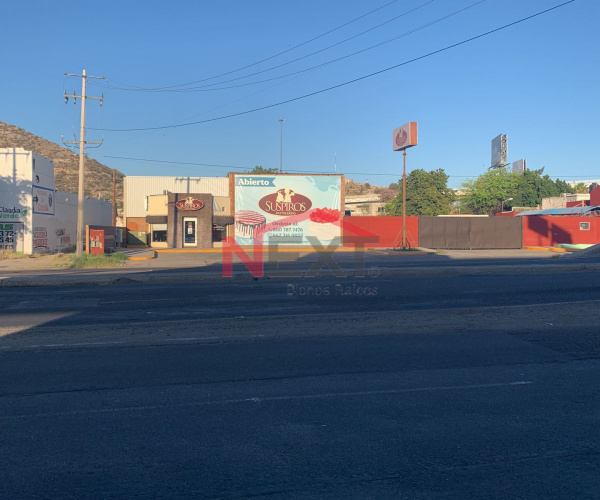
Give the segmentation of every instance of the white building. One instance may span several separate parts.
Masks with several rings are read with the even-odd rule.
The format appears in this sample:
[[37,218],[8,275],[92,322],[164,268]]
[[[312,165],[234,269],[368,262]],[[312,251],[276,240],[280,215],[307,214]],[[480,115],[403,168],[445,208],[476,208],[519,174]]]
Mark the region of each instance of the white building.
[[[77,210],[77,195],[56,191],[53,162],[35,153],[19,148],[0,148],[0,249],[15,250],[26,254],[64,251],[76,245]],[[85,199],[84,224],[111,226],[112,203],[106,201],[91,199]]]

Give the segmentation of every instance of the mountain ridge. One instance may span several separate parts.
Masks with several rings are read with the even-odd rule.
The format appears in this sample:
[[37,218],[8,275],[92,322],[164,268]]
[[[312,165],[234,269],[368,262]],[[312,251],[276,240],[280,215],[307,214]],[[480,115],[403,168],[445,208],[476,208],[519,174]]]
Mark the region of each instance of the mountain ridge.
[[[55,184],[57,190],[76,194],[78,192],[79,154],[41,137],[35,135],[19,127],[0,121],[0,148],[21,148],[31,151],[53,161],[55,169]],[[96,198],[112,201],[113,186],[112,188],[113,170],[97,161],[86,156],[85,165],[84,192],[87,197]],[[117,204],[118,208],[123,208],[123,173],[116,171],[116,192]]]

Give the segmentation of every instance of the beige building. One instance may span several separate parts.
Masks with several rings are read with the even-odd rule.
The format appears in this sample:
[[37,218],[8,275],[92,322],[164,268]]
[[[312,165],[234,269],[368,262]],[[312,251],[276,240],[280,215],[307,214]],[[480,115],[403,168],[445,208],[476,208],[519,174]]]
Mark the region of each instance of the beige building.
[[346,213],[352,216],[378,216],[385,206],[385,203],[381,202],[380,197],[377,195],[362,195],[346,196],[344,205]]
[[216,178],[190,177],[124,177],[124,210],[125,224],[128,230],[128,245],[140,244],[158,248],[182,248],[187,247],[206,248],[219,247],[225,235],[233,235],[233,218],[230,213],[229,181],[228,177]]
[[543,198],[542,200],[541,209],[564,208],[568,207],[567,203],[572,206],[571,202],[582,202],[581,206],[585,206],[587,204],[585,202],[590,200],[590,194],[588,193],[586,194],[576,193],[574,194],[563,194],[562,196],[556,197]]

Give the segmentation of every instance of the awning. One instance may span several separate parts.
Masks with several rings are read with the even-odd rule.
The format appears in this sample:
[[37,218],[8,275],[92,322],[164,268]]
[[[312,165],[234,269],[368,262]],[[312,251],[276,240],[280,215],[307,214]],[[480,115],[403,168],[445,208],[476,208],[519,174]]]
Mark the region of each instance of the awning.
[[151,224],[167,224],[168,220],[168,216],[146,216],[146,223]]
[[550,215],[558,216],[563,215],[569,215],[592,216],[596,211],[596,213],[600,212],[600,206],[586,206],[584,207],[576,207],[558,208],[539,210],[535,210],[522,212],[516,215],[519,216],[527,216]]
[[234,224],[234,217],[232,216],[217,215],[213,215],[213,224],[220,225],[229,225]]

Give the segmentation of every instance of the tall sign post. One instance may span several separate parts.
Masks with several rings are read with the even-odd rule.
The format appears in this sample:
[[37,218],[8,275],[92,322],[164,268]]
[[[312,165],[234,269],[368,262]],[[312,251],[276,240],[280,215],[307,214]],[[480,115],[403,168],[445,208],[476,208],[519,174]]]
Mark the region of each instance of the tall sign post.
[[393,131],[393,151],[403,151],[403,175],[402,180],[403,192],[402,211],[403,209],[402,220],[402,242],[401,240],[402,249],[405,249],[409,246],[407,238],[406,213],[406,149],[417,145],[417,122],[409,122]]

